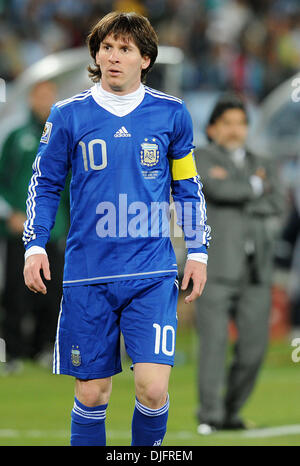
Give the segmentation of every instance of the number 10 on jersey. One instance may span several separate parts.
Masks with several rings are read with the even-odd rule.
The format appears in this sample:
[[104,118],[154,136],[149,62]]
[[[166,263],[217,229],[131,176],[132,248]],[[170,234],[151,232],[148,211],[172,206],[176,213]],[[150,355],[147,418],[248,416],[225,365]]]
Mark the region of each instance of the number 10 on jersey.
[[[107,165],[107,149],[106,142],[101,139],[94,139],[89,142],[87,148],[85,143],[82,141],[79,142],[82,152],[84,167],[85,171],[89,171],[89,166],[93,170],[100,170],[104,169]],[[95,163],[94,148],[95,145],[100,145],[101,157],[101,164],[98,165]]]
[[[166,325],[163,327],[156,323],[154,323],[153,326],[155,329],[155,345],[154,352],[155,354],[159,354],[161,352],[168,356],[172,356],[174,354],[175,348],[175,332],[174,328],[170,325]],[[167,348],[167,344],[168,334],[170,334],[171,342],[171,347]]]

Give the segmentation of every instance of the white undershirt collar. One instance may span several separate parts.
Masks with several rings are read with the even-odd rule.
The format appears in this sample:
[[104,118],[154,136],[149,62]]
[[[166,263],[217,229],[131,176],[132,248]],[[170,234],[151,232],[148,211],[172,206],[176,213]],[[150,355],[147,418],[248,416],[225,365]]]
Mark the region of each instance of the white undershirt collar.
[[144,97],[145,93],[145,89],[143,84],[141,83],[138,89],[131,93],[124,95],[120,96],[109,92],[104,90],[100,82],[94,85],[91,89],[92,96],[97,103],[106,110],[113,114],[117,116],[122,117],[132,112],[142,101]]

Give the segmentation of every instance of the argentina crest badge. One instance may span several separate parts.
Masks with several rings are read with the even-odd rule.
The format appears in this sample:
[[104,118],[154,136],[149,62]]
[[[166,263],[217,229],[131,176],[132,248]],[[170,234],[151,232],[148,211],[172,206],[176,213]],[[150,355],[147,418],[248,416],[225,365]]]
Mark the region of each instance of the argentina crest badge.
[[81,356],[80,351],[78,346],[72,345],[71,356],[71,361],[73,366],[77,367],[81,365]]
[[155,138],[150,143],[147,138],[144,140],[146,141],[141,144],[140,159],[142,165],[148,167],[152,167],[158,164],[159,160],[159,150],[158,146],[155,142]]

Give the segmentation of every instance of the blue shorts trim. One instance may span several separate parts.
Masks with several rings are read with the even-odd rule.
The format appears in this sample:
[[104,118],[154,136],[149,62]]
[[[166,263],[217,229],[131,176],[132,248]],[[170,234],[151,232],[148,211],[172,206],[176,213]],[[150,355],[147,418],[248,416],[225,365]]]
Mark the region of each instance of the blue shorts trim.
[[110,377],[122,372],[122,367],[118,370],[105,372],[101,372],[97,373],[93,372],[89,373],[90,372],[73,371],[66,368],[60,367],[59,372],[55,372],[53,373],[58,373],[61,375],[70,375],[82,380],[88,380],[105,378]]

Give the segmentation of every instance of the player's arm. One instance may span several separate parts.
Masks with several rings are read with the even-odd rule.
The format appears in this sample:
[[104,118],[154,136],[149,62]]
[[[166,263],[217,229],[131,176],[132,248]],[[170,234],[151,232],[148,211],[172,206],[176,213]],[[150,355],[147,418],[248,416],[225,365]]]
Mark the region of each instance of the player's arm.
[[46,293],[46,287],[42,279],[41,272],[46,280],[50,280],[50,271],[48,259],[46,251],[46,245],[50,237],[50,232],[54,225],[56,214],[58,208],[61,192],[64,188],[65,182],[69,169],[69,158],[70,138],[63,119],[58,108],[54,106],[51,112],[43,133],[37,156],[33,165],[33,173],[29,185],[27,203],[27,219],[24,225],[23,240],[26,250],[25,255],[24,278],[26,286],[32,291],[37,292]]
[[206,223],[206,204],[202,189],[202,185],[199,178],[194,160],[192,139],[193,135],[191,117],[183,105],[182,112],[178,115],[177,126],[177,131],[173,131],[175,136],[169,151],[170,165],[172,180],[171,184],[172,194],[175,204],[177,216],[177,222],[181,227],[184,233],[185,240],[188,250],[188,256],[186,264],[181,289],[186,290],[190,281],[193,280],[193,288],[191,294],[184,299],[186,303],[192,302],[202,294],[206,281],[207,253],[210,237],[210,228]]
[[193,282],[193,288],[191,294],[185,298],[185,302],[189,303],[201,296],[207,279],[207,249],[209,245],[210,235],[210,228],[206,223],[206,206],[201,183],[197,174],[196,176],[182,180],[172,180],[172,194],[175,204],[177,215],[177,222],[181,227],[184,233],[184,237],[188,250],[188,255],[181,287],[183,291],[186,290],[191,279]]

